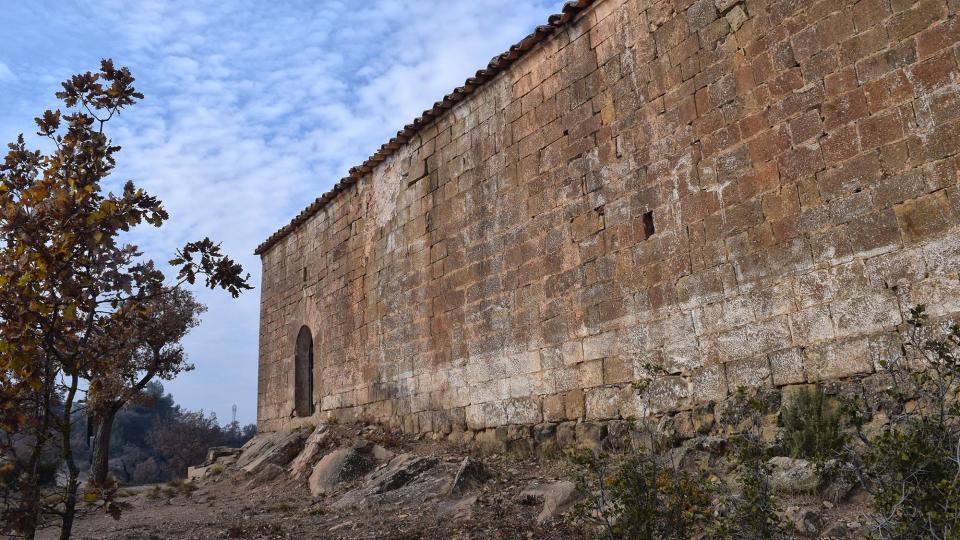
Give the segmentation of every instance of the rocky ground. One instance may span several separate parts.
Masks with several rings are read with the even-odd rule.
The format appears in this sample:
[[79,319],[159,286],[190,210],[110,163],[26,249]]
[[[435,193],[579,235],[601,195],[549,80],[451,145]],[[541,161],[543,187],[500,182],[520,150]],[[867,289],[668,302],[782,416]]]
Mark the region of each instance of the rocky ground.
[[[119,521],[101,512],[87,511],[75,526],[75,537],[94,539],[324,538],[334,539],[585,538],[590,531],[573,524],[565,515],[577,501],[576,467],[564,457],[522,457],[515,452],[479,454],[475,447],[392,434],[378,428],[350,425],[325,425],[314,430],[261,434],[241,449],[211,448],[206,465],[190,469],[190,482],[122,489],[120,499],[126,506]],[[772,487],[783,496],[781,514],[797,538],[862,538],[867,531],[866,496],[848,484],[824,481],[811,463],[779,456],[770,460]],[[720,474],[729,473],[725,438],[704,436],[691,439],[672,451],[674,461],[684,467],[699,465]],[[52,529],[40,538],[56,537]]]
[[[125,490],[121,500],[128,505],[119,521],[99,512],[87,512],[75,526],[75,538],[104,539],[316,538],[342,539],[471,538],[583,538],[586,532],[570,524],[560,515],[573,501],[572,470],[566,460],[524,459],[499,455],[479,456],[468,449],[449,444],[393,436],[377,429],[352,426],[326,426],[315,431],[281,436],[259,436],[238,455],[213,453],[210,466],[191,470],[195,479],[189,483],[143,487]],[[55,529],[40,538],[55,537]]]

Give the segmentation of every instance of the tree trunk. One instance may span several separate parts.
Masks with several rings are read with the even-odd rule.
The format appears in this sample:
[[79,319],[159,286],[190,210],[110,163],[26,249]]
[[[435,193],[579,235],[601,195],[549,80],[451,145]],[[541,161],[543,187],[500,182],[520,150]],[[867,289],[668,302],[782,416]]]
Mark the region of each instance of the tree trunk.
[[24,488],[24,497],[23,506],[28,514],[22,533],[23,537],[31,540],[35,538],[41,516],[40,493],[40,464],[44,447],[49,436],[51,417],[52,376],[49,357],[45,358],[43,392],[39,400],[42,404],[40,415],[40,422],[35,431],[35,436],[27,470],[27,478]]
[[62,456],[68,467],[69,476],[65,492],[64,507],[61,524],[60,540],[70,540],[75,515],[77,499],[79,470],[74,459],[70,440],[74,399],[77,391],[79,380],[76,369],[71,375],[71,383],[64,404],[64,415],[61,427],[62,442],[63,446]]
[[90,477],[93,483],[98,486],[102,486],[106,482],[109,471],[109,448],[113,422],[117,411],[115,407],[111,406],[95,415],[95,427],[92,447]]
[[62,517],[60,535],[60,540],[69,540],[71,537],[76,508],[78,485],[78,473],[74,468],[70,468],[68,483],[66,490],[65,507]]

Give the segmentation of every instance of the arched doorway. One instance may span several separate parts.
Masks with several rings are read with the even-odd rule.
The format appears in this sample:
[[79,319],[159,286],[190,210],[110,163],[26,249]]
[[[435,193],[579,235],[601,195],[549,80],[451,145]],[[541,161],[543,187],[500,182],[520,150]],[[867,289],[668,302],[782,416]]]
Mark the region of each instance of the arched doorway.
[[307,417],[312,415],[314,411],[313,400],[313,345],[312,334],[307,326],[302,326],[298,334],[296,344],[294,374],[294,390],[295,412],[298,417]]

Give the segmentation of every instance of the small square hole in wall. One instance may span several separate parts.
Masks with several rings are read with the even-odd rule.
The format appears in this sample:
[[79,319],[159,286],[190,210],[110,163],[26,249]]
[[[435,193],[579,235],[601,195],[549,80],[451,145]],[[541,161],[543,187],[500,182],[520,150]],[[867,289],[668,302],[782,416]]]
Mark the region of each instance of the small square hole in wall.
[[644,213],[642,218],[644,229],[644,233],[645,239],[649,239],[655,232],[654,220],[652,210]]

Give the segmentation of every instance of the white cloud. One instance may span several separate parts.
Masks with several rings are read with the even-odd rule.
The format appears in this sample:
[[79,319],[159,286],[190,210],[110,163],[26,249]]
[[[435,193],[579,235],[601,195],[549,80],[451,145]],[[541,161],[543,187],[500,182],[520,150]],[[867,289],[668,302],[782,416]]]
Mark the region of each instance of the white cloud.
[[[61,31],[47,33],[51,38],[74,45],[68,62],[57,61],[58,79],[93,68],[101,55],[130,67],[147,99],[121,116],[110,134],[122,147],[116,181],[132,178],[164,201],[173,218],[162,230],[136,233],[135,238],[150,256],[163,261],[181,243],[207,235],[223,242],[226,251],[240,259],[259,285],[259,259],[251,254],[256,245],[281,226],[411,120],[558,9],[561,0],[405,1],[395,0],[292,2],[222,1],[101,0],[69,12]],[[229,418],[230,405],[238,403],[242,421],[254,421],[257,377],[258,291],[234,302],[224,293],[200,293],[210,307],[203,325],[188,338],[188,350],[199,369],[167,385],[179,401],[190,407],[216,411],[221,419]],[[8,22],[43,29],[44,20],[62,12],[54,1],[13,14],[24,19]],[[53,91],[46,66],[44,72],[31,75],[29,91],[48,97]],[[98,28],[115,28],[95,44],[86,39],[95,15]],[[17,118],[20,130],[27,130],[36,110]],[[11,132],[10,119],[0,116],[0,134]],[[0,81],[10,70],[0,63]],[[42,66],[45,56],[31,59]]]
[[14,74],[10,68],[4,63],[0,61],[0,81],[11,80],[16,78]]

